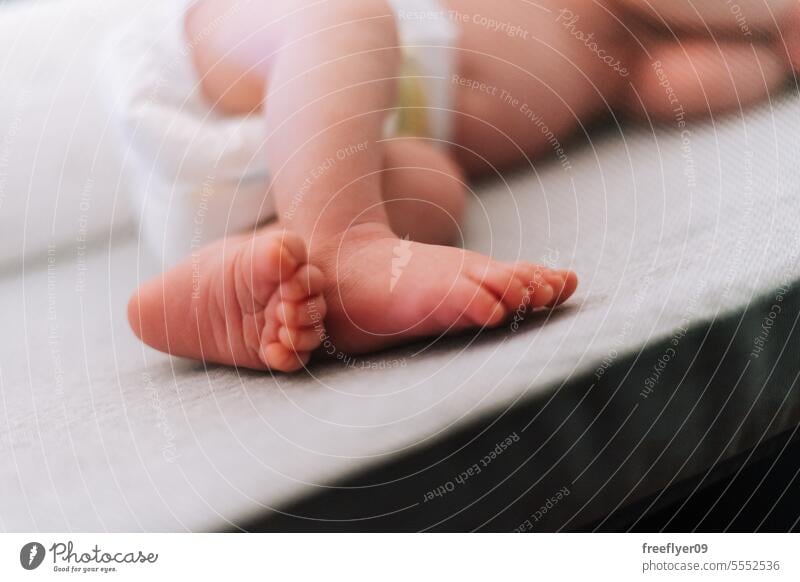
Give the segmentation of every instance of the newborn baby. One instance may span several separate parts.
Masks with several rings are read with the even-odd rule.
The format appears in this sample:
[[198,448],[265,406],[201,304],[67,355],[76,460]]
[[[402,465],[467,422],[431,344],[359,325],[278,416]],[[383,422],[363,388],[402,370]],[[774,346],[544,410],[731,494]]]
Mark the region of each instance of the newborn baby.
[[[164,3],[127,30],[116,49],[137,56],[148,50],[169,66],[164,76],[138,65],[136,90],[120,97],[131,99],[128,126],[132,150],[157,174],[165,156],[178,159],[162,181],[179,185],[194,168],[203,168],[187,195],[174,191],[145,226],[163,242],[179,231],[190,233],[202,215],[202,232],[179,254],[190,255],[156,280],[144,284],[130,302],[129,319],[136,334],[150,346],[172,354],[230,365],[289,372],[302,368],[322,342],[341,355],[363,353],[426,337],[501,324],[520,311],[553,307],[570,298],[578,284],[574,273],[525,262],[505,263],[455,246],[465,202],[465,176],[481,175],[530,157],[553,155],[553,147],[601,116],[613,114],[655,123],[740,108],[767,96],[787,79],[796,50],[796,1],[640,0],[274,0],[268,1],[186,0]],[[177,130],[158,93],[169,83],[174,115],[190,115],[199,92],[207,110],[197,118],[197,132]],[[233,159],[242,167],[226,176],[234,185],[228,198],[202,183],[202,171],[218,181],[220,172],[206,166]],[[189,151],[213,160],[198,164],[185,152],[163,152],[178,133]],[[220,128],[220,139],[209,138],[204,124]],[[198,250],[196,241],[229,235]]]

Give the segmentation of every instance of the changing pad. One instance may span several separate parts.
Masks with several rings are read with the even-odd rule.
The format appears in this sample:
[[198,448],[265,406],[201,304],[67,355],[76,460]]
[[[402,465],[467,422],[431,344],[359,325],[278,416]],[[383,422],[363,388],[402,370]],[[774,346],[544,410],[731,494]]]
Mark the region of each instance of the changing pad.
[[[746,113],[690,124],[687,128],[613,127],[567,146],[567,162],[543,161],[478,185],[464,230],[466,246],[503,258],[523,257],[575,269],[582,279],[578,294],[563,308],[512,327],[427,343],[351,361],[315,364],[307,374],[271,376],[175,360],[140,346],[126,327],[125,304],[136,283],[159,269],[138,245],[135,225],[120,201],[127,182],[104,132],[108,118],[93,100],[92,84],[75,85],[9,83],[0,68],[3,98],[29,104],[35,96],[58,103],[62,90],[82,122],[65,132],[62,108],[47,160],[15,109],[0,108],[0,128],[9,142],[9,128],[17,119],[0,211],[0,232],[19,232],[23,241],[48,232],[41,246],[15,248],[0,276],[3,323],[0,358],[0,531],[167,531],[237,529],[401,529],[414,522],[414,529],[571,529],[595,522],[625,505],[647,499],[687,477],[713,473],[725,460],[800,424],[798,312],[800,304],[800,163],[800,100],[789,94]],[[87,13],[101,18],[110,2],[81,0],[2,7],[0,38],[5,45],[11,31],[53,30],[79,24]],[[92,45],[82,41],[83,49],[41,51],[38,66],[56,68],[58,59],[71,58],[77,75],[92,75],[78,54]],[[58,185],[58,215],[52,212],[54,180]],[[87,183],[91,183],[91,218],[86,217]],[[104,155],[100,173],[94,152]],[[63,159],[76,160],[65,173]]]

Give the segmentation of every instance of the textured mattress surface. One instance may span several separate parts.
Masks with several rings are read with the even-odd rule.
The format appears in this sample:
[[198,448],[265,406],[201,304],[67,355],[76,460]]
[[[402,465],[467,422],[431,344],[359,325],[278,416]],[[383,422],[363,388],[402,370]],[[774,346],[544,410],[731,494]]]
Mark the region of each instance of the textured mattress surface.
[[[709,470],[725,459],[800,423],[800,399],[794,384],[799,367],[797,344],[789,344],[798,316],[800,181],[800,100],[788,95],[743,114],[678,127],[614,127],[568,146],[566,160],[543,161],[476,186],[465,229],[465,246],[507,259],[522,257],[572,268],[582,276],[579,294],[559,311],[493,332],[441,340],[356,360],[313,365],[307,374],[271,377],[174,360],[139,346],[126,327],[125,302],[139,280],[156,272],[159,266],[141,250],[125,203],[125,181],[105,130],[104,112],[92,103],[93,83],[68,84],[52,74],[64,52],[42,50],[29,68],[0,69],[3,88],[0,124],[7,154],[0,157],[0,227],[7,254],[0,270],[2,332],[0,347],[0,530],[221,530],[281,511],[304,498],[325,493],[353,476],[415,454],[468,427],[503,420],[509,410],[531,410],[529,421],[508,429],[509,442],[497,459],[513,449],[538,496],[519,512],[520,523],[565,487],[570,492],[539,520],[553,530],[598,518],[621,505],[645,498],[681,478]],[[88,10],[99,20],[112,3],[53,3],[48,16],[66,28]],[[3,43],[24,27],[35,30],[37,9],[14,4],[0,21]],[[444,456],[425,466],[448,491],[456,476],[484,457],[480,455],[453,470]],[[81,56],[92,50],[90,42],[67,51],[71,74],[90,80],[93,69]],[[395,514],[434,502],[428,489],[386,502]],[[734,362],[695,370],[694,359],[707,344]],[[370,483],[363,495],[380,495],[382,483]],[[745,371],[724,377],[738,364]]]

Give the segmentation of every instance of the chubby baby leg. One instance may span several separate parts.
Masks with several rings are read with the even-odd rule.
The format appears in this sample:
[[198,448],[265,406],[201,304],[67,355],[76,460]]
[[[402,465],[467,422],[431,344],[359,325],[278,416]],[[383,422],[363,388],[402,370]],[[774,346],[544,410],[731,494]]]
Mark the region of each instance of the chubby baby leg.
[[398,138],[384,141],[384,154],[385,166],[382,177],[383,197],[392,230],[400,237],[426,244],[453,245],[462,239],[461,224],[466,205],[466,182],[461,170],[448,154],[425,139]]
[[308,361],[311,353],[319,344],[327,305],[321,294],[323,284],[321,271],[307,262],[305,245],[299,236],[269,226],[255,234],[230,238],[207,247],[195,256],[141,287],[129,303],[129,321],[134,331],[143,342],[158,350],[179,356],[238,367],[289,372],[301,369]]
[[637,39],[645,49],[631,67],[631,91],[624,97],[628,109],[636,117],[661,121],[672,120],[681,115],[708,116],[731,111],[739,111],[768,97],[784,85],[790,68],[800,66],[800,33],[800,8],[795,0],[779,0],[746,2],[720,9],[719,3],[712,0],[663,0],[648,2],[641,0],[620,0],[635,13],[649,19],[652,33],[643,33]]
[[[387,142],[384,138],[385,112],[395,106],[395,78],[401,74],[398,30],[394,15],[386,0],[345,0],[328,4],[332,10],[314,10],[289,33],[290,42],[275,60],[268,85],[272,87],[264,104],[267,127],[266,153],[274,172],[272,190],[283,226],[305,237],[311,257],[325,275],[324,294],[329,311],[324,325],[333,344],[344,353],[365,353],[424,337],[501,324],[510,314],[526,304],[536,308],[554,305],[574,292],[575,278],[571,273],[549,271],[531,264],[507,264],[461,249],[401,239],[394,230],[414,219],[399,211],[392,222],[387,207],[384,178],[387,173]],[[310,173],[334,154],[355,144],[364,144],[324,173],[299,199],[296,194]],[[416,229],[419,238],[433,236]],[[426,164],[428,173],[437,166]]]

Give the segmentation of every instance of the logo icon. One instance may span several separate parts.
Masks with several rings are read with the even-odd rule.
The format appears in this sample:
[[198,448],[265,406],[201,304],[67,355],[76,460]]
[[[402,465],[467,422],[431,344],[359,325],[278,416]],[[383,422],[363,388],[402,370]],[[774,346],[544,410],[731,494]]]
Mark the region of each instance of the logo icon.
[[390,292],[393,292],[402,275],[404,270],[410,262],[413,254],[411,249],[412,243],[407,236],[400,240],[394,249],[392,263],[392,277],[390,283]]
[[29,542],[23,546],[20,552],[20,562],[23,568],[27,570],[33,570],[40,566],[45,557],[45,549],[43,545],[37,542]]

